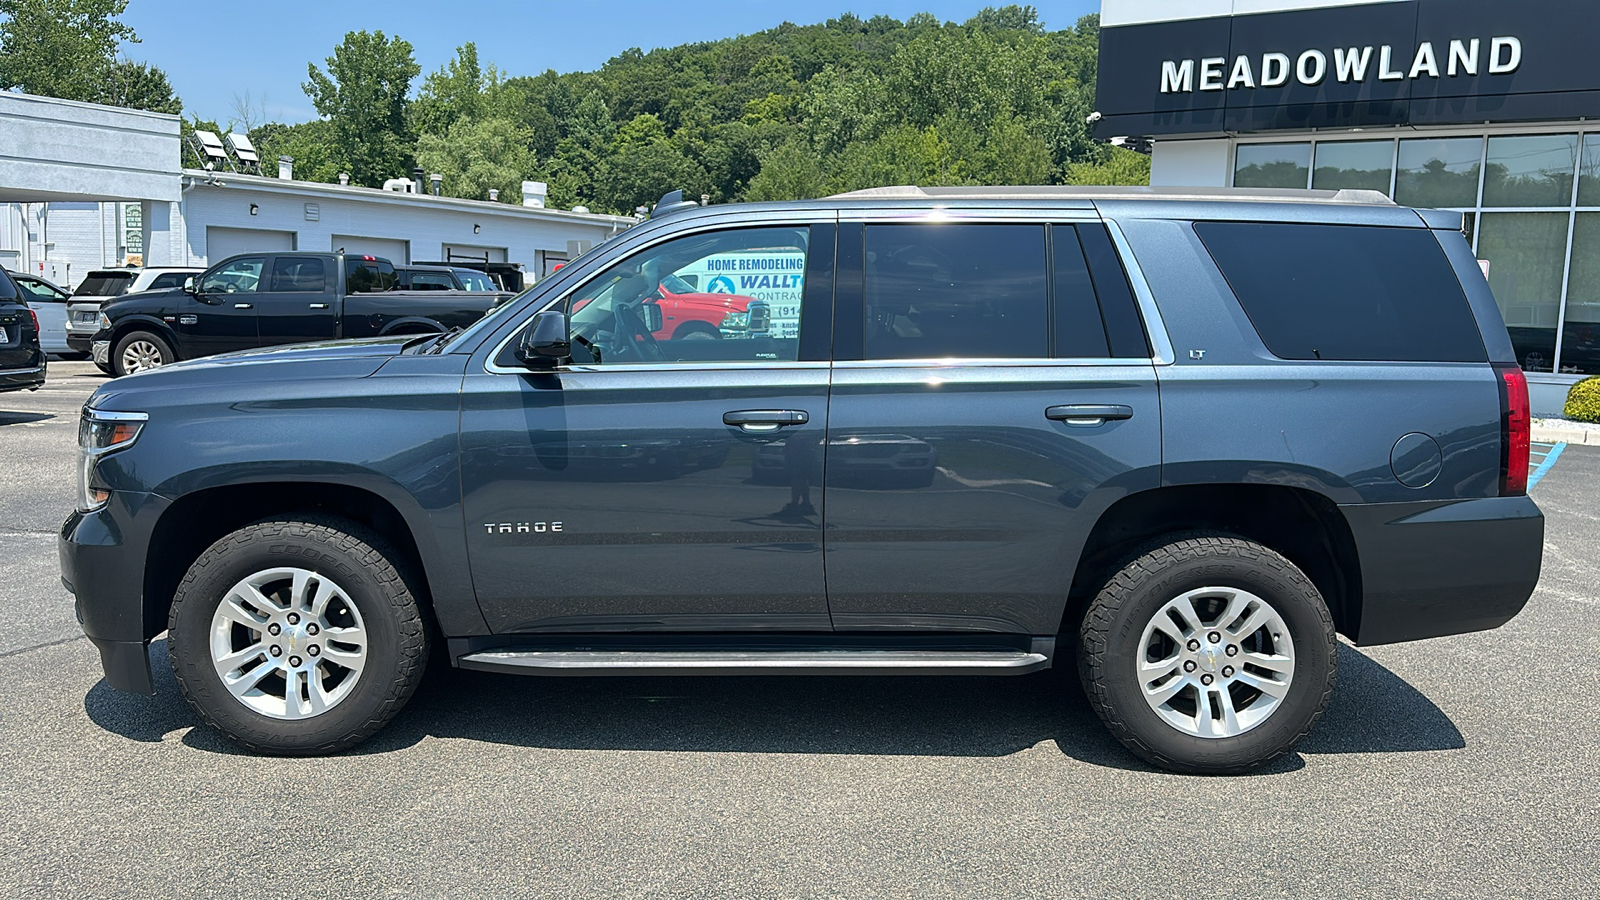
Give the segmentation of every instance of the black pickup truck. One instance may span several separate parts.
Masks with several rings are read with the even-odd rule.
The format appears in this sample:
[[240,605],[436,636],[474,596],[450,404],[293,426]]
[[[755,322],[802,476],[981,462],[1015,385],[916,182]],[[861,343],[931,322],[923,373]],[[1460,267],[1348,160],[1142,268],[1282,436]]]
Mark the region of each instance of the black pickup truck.
[[92,346],[94,361],[106,372],[120,376],[181,360],[261,347],[334,339],[434,333],[470,325],[503,300],[505,294],[449,291],[395,291],[395,268],[387,259],[337,253],[281,252],[235,256],[222,261],[179,288],[126,295],[104,305]]

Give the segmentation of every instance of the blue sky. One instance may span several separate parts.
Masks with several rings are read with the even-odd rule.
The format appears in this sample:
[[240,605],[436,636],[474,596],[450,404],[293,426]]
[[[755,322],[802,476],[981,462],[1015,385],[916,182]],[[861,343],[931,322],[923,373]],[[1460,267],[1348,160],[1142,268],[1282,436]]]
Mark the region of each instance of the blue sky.
[[[424,74],[440,68],[465,41],[477,42],[481,61],[493,63],[512,75],[593,69],[631,46],[651,49],[760,31],[786,20],[802,24],[819,23],[848,10],[866,19],[880,13],[902,20],[922,10],[946,20],[963,21],[994,0],[864,0],[765,2],[630,0],[523,3],[486,0],[325,0],[319,3],[289,0],[240,6],[198,6],[173,0],[131,0],[122,20],[136,29],[142,43],[123,47],[127,57],[155,64],[166,71],[188,111],[227,124],[235,95],[245,95],[266,108],[268,118],[294,123],[315,117],[315,110],[301,88],[309,61],[321,63],[348,30],[378,30],[410,40]],[[1054,30],[1072,25],[1083,14],[1099,11],[1099,0],[1035,1],[1045,24]]]

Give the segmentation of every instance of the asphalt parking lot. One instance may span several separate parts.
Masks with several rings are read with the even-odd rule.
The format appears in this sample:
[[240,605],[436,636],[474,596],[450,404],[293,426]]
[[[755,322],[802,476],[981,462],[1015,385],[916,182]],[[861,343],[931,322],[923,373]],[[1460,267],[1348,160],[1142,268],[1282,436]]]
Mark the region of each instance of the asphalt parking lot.
[[54,532],[73,503],[76,409],[102,379],[88,363],[55,363],[41,392],[0,394],[0,831],[0,892],[8,896],[846,896],[1592,896],[1600,891],[1600,718],[1594,714],[1600,643],[1600,447],[1568,447],[1533,492],[1548,516],[1544,579],[1525,613],[1495,632],[1390,647],[1341,649],[1339,685],[1328,713],[1295,755],[1250,778],[1191,778],[1151,770],[1127,755],[1098,723],[1068,670],[1021,678],[536,679],[440,670],[388,730],[350,755],[316,761],[246,757],[197,722],[178,694],[160,640],[153,649],[158,695],[146,698],[108,690],[58,579]]

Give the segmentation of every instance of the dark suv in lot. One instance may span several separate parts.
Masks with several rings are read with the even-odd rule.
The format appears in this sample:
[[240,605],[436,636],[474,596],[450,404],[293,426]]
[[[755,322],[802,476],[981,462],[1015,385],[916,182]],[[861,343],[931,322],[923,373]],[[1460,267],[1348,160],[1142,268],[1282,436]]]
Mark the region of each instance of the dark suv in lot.
[[38,317],[28,304],[23,293],[5,270],[0,268],[0,392],[19,390],[36,390],[45,383],[47,368],[47,359],[40,342],[41,337]]
[[[61,530],[62,573],[113,688],[151,692],[147,643],[165,630],[176,679],[202,719],[254,752],[314,755],[349,748],[382,727],[412,695],[435,648],[461,668],[540,675],[839,674],[1024,674],[1075,661],[1088,697],[1114,736],[1146,761],[1188,773],[1240,772],[1288,751],[1317,721],[1333,689],[1338,633],[1363,646],[1495,628],[1524,607],[1540,574],[1543,517],[1526,493],[1529,423],[1526,387],[1499,311],[1453,213],[1400,208],[1369,192],[1231,192],[1173,195],[1145,189],[889,188],[807,202],[686,208],[671,204],[458,334],[341,341],[195,360],[104,384],[83,409],[80,505]],[[659,276],[759,250],[804,257],[797,333],[736,340],[660,340]]]

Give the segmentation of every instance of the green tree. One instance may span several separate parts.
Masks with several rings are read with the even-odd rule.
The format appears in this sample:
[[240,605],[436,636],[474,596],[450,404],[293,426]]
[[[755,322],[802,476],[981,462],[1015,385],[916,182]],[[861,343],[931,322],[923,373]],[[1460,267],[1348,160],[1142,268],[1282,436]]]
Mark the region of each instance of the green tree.
[[486,118],[488,101],[501,82],[497,71],[492,65],[486,73],[480,65],[475,43],[469,42],[458,48],[456,58],[425,78],[416,100],[411,104],[410,111],[413,129],[417,134],[428,133],[443,134],[458,121]]
[[182,102],[176,96],[164,72],[152,66],[127,60],[117,60],[107,71],[96,102],[123,107],[177,115],[183,112]]
[[405,172],[414,149],[406,118],[410,83],[421,72],[413,57],[413,46],[399,37],[389,39],[383,32],[348,32],[343,41],[326,60],[327,73],[308,63],[308,80],[303,86],[321,115],[331,124],[332,154],[357,185],[376,186]]
[[20,90],[33,94],[176,114],[183,109],[163,71],[153,66],[116,58],[121,43],[138,43],[138,37],[132,28],[116,19],[126,10],[127,0],[0,0],[0,90]]
[[1075,163],[1068,166],[1066,183],[1076,185],[1149,185],[1151,158],[1144,154],[1118,147],[1110,147],[1106,161],[1099,163]]
[[442,191],[445,195],[469,199],[488,200],[490,189],[499,189],[502,201],[513,203],[521,202],[521,182],[535,170],[535,157],[527,146],[527,139],[513,122],[505,119],[470,120],[463,118],[451,125],[445,134],[423,133],[418,139],[416,155],[418,164],[431,173],[443,175]]

